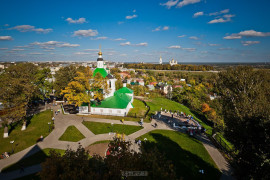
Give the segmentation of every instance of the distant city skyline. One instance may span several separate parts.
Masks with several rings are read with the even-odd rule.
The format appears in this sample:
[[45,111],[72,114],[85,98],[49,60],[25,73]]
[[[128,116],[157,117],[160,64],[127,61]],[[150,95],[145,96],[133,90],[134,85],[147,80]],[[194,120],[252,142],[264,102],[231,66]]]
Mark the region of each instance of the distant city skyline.
[[101,45],[104,59],[109,61],[122,62],[153,62],[158,63],[161,55],[163,63],[168,63],[172,58],[180,63],[197,62],[201,63],[206,62],[270,62],[270,24],[269,20],[270,14],[270,1],[264,0],[255,2],[250,0],[204,0],[150,0],[144,1],[126,0],[111,1],[107,0],[59,1],[48,0],[44,1],[29,0],[25,1],[13,0],[5,0],[0,3],[0,61],[96,61],[99,45]]

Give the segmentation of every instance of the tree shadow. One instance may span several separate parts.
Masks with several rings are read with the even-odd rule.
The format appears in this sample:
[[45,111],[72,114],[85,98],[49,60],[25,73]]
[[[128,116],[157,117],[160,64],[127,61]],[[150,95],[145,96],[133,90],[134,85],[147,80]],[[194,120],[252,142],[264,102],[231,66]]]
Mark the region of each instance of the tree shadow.
[[[202,159],[198,156],[192,153],[181,148],[177,143],[173,141],[169,138],[158,133],[150,133],[157,142],[151,142],[147,141],[142,144],[142,148],[149,151],[155,147],[162,153],[164,153],[166,158],[169,160],[171,160],[174,165],[175,171],[177,175],[178,178],[189,179],[219,179],[221,174],[219,170],[212,165]],[[203,174],[198,171],[203,170],[204,170],[204,174]]]
[[5,173],[11,172],[16,170],[20,170],[21,173],[23,173],[24,169],[25,168],[33,165],[40,164],[40,163],[45,161],[48,156],[45,154],[39,146],[37,143],[33,148],[29,151],[20,159],[15,163],[3,169],[2,172]]

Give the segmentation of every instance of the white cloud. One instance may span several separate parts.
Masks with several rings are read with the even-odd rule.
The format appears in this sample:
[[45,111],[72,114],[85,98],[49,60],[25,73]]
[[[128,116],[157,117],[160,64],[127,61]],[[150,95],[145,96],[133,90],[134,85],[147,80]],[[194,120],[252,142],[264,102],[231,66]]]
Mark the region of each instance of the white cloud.
[[30,43],[30,45],[35,45],[39,46],[43,49],[51,49],[49,50],[56,49],[53,47],[77,47],[81,45],[77,44],[72,44],[64,42],[53,41],[49,41],[47,42],[38,42]]
[[116,38],[118,39],[114,39],[114,41],[122,41],[127,39],[120,38]]
[[229,40],[234,39],[241,39],[243,37],[235,34],[233,35],[225,36],[224,39],[231,39]]
[[5,27],[8,27],[10,25],[8,24],[4,24]]
[[221,14],[225,14],[229,12],[231,10],[228,9],[224,9],[224,10],[212,13],[209,14],[209,16],[216,16]]
[[261,42],[259,41],[241,41],[241,42],[244,46],[255,45],[253,44],[258,44]]
[[120,43],[121,46],[146,46],[149,44],[146,42],[135,44],[131,44],[130,42],[126,42],[124,43]]
[[169,26],[165,26],[164,25],[163,30],[169,30]]
[[14,39],[10,36],[0,36],[0,41],[9,41]]
[[260,32],[253,30],[244,30],[246,31],[242,31],[239,33],[238,34],[242,36],[255,37],[263,37],[270,36],[270,32],[265,32],[267,33],[261,32]]
[[98,49],[86,49],[83,51],[91,51],[98,52],[100,50]]
[[215,19],[208,22],[208,24],[220,23],[224,23],[229,21],[231,20],[220,18],[219,19]]
[[127,56],[127,54],[120,54],[120,56]]
[[81,45],[77,44],[64,43],[62,44],[57,45],[57,47],[78,47]]
[[24,49],[12,49],[12,51],[24,51]]
[[186,51],[192,52],[196,50],[196,48],[181,48],[184,50],[188,50]]
[[78,55],[90,55],[92,53],[80,52],[76,52],[73,54]]
[[221,23],[229,22],[233,19],[230,19],[236,15],[229,14],[225,14],[222,18],[215,19],[208,22],[208,24]]
[[134,14],[135,15],[127,16],[126,15],[126,19],[132,19],[138,17],[138,16]]
[[65,20],[69,22],[67,23],[78,24],[82,24],[87,22],[85,18],[80,18],[76,20],[76,19],[73,20],[72,18],[68,18]]
[[198,40],[199,38],[195,36],[190,36],[189,39]]
[[118,23],[119,25],[125,23],[123,21],[119,21]]
[[149,44],[145,42],[141,43],[135,44],[135,46],[147,46]]
[[135,9],[131,12],[135,13],[137,11]]
[[28,53],[31,55],[43,55],[45,53],[34,52],[32,53]]
[[176,1],[172,0],[167,1],[169,2],[164,3],[160,3],[161,6],[167,6],[165,7],[169,9],[177,4],[179,0],[174,0]]
[[205,15],[204,14],[204,12],[198,12],[194,14],[193,17],[196,18],[197,17]]
[[210,44],[210,43],[207,45],[212,46],[219,46],[219,44]]
[[160,31],[161,26],[158,27],[151,31],[154,31],[152,32],[156,31]]
[[178,45],[174,45],[167,48],[174,49],[180,49],[182,47]]
[[184,0],[180,2],[177,4],[177,7],[181,8],[181,7],[191,4],[193,4],[201,2],[201,0]]
[[132,44],[130,42],[126,42],[124,43],[120,43],[121,46],[128,46]]
[[87,30],[80,30],[74,31],[74,34],[72,35],[77,36],[88,37],[97,36],[98,35],[98,31],[96,30],[89,29]]
[[180,38],[186,37],[186,35],[179,35],[181,36],[177,36]]
[[164,30],[163,31],[169,30],[169,26],[162,26],[164,27],[160,26],[152,30],[152,32]]
[[245,37],[263,37],[270,36],[270,32],[260,32],[253,30],[244,30],[246,31],[241,31],[241,32],[229,35],[224,37],[224,39],[240,39],[244,36]]
[[8,48],[0,48],[0,50],[8,50]]
[[53,29],[49,28],[47,29],[39,28],[35,28],[35,26],[27,25],[20,25],[16,26],[8,29],[11,30],[17,30],[21,32],[30,32],[45,33],[43,34],[51,32]]
[[109,38],[104,36],[103,37],[99,37],[92,39],[95,40],[105,40]]

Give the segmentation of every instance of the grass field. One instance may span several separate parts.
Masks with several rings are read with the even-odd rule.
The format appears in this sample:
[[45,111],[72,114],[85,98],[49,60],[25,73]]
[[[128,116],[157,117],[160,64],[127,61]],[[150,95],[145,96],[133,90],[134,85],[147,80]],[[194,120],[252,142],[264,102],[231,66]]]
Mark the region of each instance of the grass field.
[[180,113],[181,111],[188,115],[188,114],[193,116],[195,120],[196,120],[206,129],[206,133],[211,134],[212,134],[212,127],[208,125],[199,119],[191,112],[189,108],[181,104],[174,101],[168,100],[170,99],[162,98],[151,98],[153,99],[149,99],[149,101],[146,101],[147,105],[150,106],[150,111],[148,114],[150,115],[155,113],[155,111],[160,111],[162,107],[162,110],[170,110],[175,111],[179,110]]
[[[172,161],[176,169],[176,172],[179,179],[183,178],[186,179],[219,179],[221,174],[216,165],[204,147],[201,142],[194,138],[182,133],[174,131],[162,130],[154,130],[138,138],[142,140],[146,137],[149,143],[142,145],[146,148],[151,148],[156,147],[163,153],[164,153],[167,158]],[[203,169],[205,173],[203,175],[198,172]]]
[[80,141],[80,140],[85,138],[85,136],[74,126],[69,126],[63,134],[59,139],[61,141],[67,141],[76,142]]
[[122,134],[123,133],[127,135],[131,134],[143,128],[139,126],[125,125],[117,124],[113,124],[113,127],[110,123],[106,123],[92,122],[84,121],[83,123],[89,130],[95,134],[103,134],[111,132],[114,132]]
[[140,118],[144,117],[145,113],[147,112],[147,108],[145,106],[143,102],[137,99],[134,99],[133,103],[132,103],[134,107],[135,108],[130,109],[130,110],[127,116],[133,117],[137,117]]
[[46,149],[41,150],[34,154],[26,158],[20,160],[16,163],[9,166],[5,168],[4,168],[2,172],[7,172],[15,170],[20,169],[20,164],[23,165],[24,168],[30,166],[42,163],[43,162],[44,162],[49,155],[50,150],[54,150],[62,155],[65,153],[65,150],[55,149],[48,148]]
[[11,152],[12,150],[12,146],[9,141],[15,141],[13,145],[14,145],[14,153],[18,152],[31,146],[36,143],[36,141],[41,135],[45,138],[49,133],[49,127],[48,122],[51,122],[51,117],[52,117],[50,109],[46,111],[42,112],[33,116],[30,121],[25,131],[21,131],[22,125],[17,125],[10,133],[8,138],[3,138],[4,127],[0,129],[0,153],[7,152]]

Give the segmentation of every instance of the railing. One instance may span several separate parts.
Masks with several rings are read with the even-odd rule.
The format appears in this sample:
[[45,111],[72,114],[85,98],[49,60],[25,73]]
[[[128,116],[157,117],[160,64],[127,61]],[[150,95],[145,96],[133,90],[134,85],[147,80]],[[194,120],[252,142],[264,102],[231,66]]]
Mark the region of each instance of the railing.
[[222,138],[219,133],[218,134],[214,134],[213,137],[214,140],[221,146],[224,151],[232,155],[233,154],[235,150],[234,148],[229,146]]

